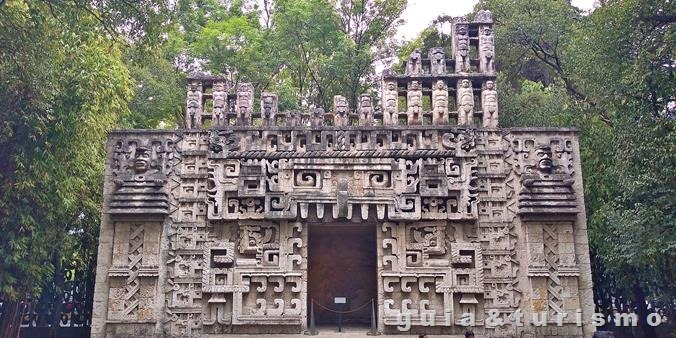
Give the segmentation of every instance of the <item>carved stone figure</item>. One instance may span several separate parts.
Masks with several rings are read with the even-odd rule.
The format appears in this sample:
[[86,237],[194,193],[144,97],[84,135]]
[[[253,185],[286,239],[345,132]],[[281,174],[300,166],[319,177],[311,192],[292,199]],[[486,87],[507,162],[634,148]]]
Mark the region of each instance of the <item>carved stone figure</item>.
[[200,119],[201,119],[200,115],[202,111],[202,99],[201,84],[197,82],[190,82],[188,86],[189,88],[187,95],[187,110],[185,123],[187,128],[195,128],[199,127],[201,122]]
[[226,86],[224,82],[219,81],[214,83],[213,87],[212,96],[213,100],[212,123],[215,125],[221,126],[225,125],[226,116],[228,104]]
[[237,103],[236,107],[237,119],[241,125],[251,125],[252,114],[253,110],[253,86],[249,83],[239,83],[237,87]]
[[113,181],[115,185],[115,191],[110,206],[109,212],[113,214],[135,214],[139,213],[156,214],[166,214],[169,206],[166,192],[163,191],[163,186],[166,181],[166,175],[160,172],[157,159],[152,160],[154,156],[152,149],[146,146],[139,145],[133,151],[133,157],[127,171],[122,171],[116,174],[116,178]]
[[481,26],[481,31],[479,37],[479,51],[480,67],[480,71],[487,73],[494,73],[495,71],[494,59],[495,55],[494,48],[494,41],[493,32],[491,26]]
[[208,147],[211,153],[217,154],[227,150],[227,151],[231,151],[237,149],[240,145],[240,141],[238,136],[227,130],[223,131],[221,130],[213,130],[210,135]]
[[261,117],[263,124],[268,126],[272,126],[276,125],[276,116],[278,108],[277,95],[273,93],[261,93]]
[[566,173],[564,169],[555,165],[551,146],[544,144],[539,144],[535,150],[535,163],[527,168],[527,172],[522,177],[523,190],[519,193],[519,214],[537,214],[541,213],[554,214],[560,213],[564,214],[571,213],[578,213],[577,204],[575,200],[575,194],[572,188],[573,182],[570,174]]
[[398,89],[396,81],[390,80],[386,80],[383,84],[383,125],[398,125]]
[[286,114],[286,125],[289,126],[295,127],[296,126],[301,126],[302,124],[302,120],[303,120],[301,112],[297,111],[293,110],[295,111],[288,111]]
[[[136,148],[134,157],[133,168],[134,173],[138,175],[146,173],[150,168],[150,157],[149,148],[142,146]],[[157,169],[154,170],[157,171]]]
[[374,111],[372,103],[372,99],[370,95],[366,94],[362,94],[359,99],[359,107],[358,111],[359,115],[359,125],[368,126],[373,124],[373,119],[374,119],[373,115]]
[[336,95],[334,98],[334,126],[345,126],[349,125],[349,110],[347,100],[344,96]]
[[458,125],[470,125],[473,123],[474,103],[473,89],[469,80],[465,79],[459,81],[459,85],[457,91],[457,95]]
[[317,108],[313,109],[311,118],[310,125],[314,127],[318,127],[323,126],[324,120],[325,112],[323,108]]
[[422,74],[422,58],[420,50],[416,48],[410,55],[406,66],[406,74],[409,75],[418,75]]
[[455,72],[461,73],[462,72],[470,72],[470,59],[469,50],[470,46],[469,39],[469,27],[467,23],[462,21],[455,24]]
[[448,124],[448,88],[443,80],[438,80],[434,85],[432,96],[433,108],[433,124],[438,125]]
[[485,87],[482,92],[482,99],[483,121],[483,126],[489,128],[497,128],[498,116],[498,105],[497,92],[495,89],[495,85],[493,81],[487,81]]
[[430,49],[429,53],[429,57],[431,66],[430,67],[431,75],[442,75],[446,73],[446,64],[445,53],[443,47],[435,47]]
[[407,94],[407,109],[408,125],[417,125],[422,123],[423,105],[422,93],[422,89],[419,81],[411,81],[409,84]]

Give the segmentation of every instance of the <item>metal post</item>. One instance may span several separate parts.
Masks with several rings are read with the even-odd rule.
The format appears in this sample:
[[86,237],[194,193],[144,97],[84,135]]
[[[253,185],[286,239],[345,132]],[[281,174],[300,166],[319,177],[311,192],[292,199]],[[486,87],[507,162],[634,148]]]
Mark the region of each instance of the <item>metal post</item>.
[[315,300],[311,299],[310,314],[310,328],[306,333],[306,335],[316,335],[318,334],[315,327],[315,323],[314,306],[314,301]]
[[340,309],[341,309],[339,313],[338,311],[338,332],[342,332],[342,315],[343,307],[341,304]]
[[376,320],[375,307],[374,299],[372,297],[371,302],[371,328],[367,335],[371,335],[373,336],[378,335],[377,328]]

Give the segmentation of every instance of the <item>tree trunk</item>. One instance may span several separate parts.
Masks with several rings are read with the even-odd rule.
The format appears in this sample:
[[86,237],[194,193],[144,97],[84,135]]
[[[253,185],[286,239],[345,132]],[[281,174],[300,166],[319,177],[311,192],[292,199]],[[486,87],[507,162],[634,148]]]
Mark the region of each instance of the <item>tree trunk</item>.
[[646,338],[658,338],[654,327],[649,325],[646,320],[649,313],[647,307],[645,295],[638,281],[633,284],[632,290],[634,301],[634,306],[636,307],[637,311],[639,326],[644,333]]
[[0,332],[3,337],[19,337],[19,329],[21,321],[22,315],[21,307],[19,302],[10,300],[6,300],[2,307],[2,311],[3,315],[0,322]]

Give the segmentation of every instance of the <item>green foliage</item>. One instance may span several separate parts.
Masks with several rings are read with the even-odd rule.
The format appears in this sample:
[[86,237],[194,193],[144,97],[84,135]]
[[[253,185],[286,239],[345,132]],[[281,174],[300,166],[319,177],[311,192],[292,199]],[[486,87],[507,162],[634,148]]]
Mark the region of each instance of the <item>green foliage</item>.
[[393,55],[393,45],[390,40],[401,21],[399,17],[406,5],[406,0],[341,0],[263,1],[262,5],[246,0],[118,1],[34,1],[10,0],[0,7],[0,194],[0,225],[4,234],[0,247],[0,292],[14,300],[36,295],[53,274],[60,260],[76,260],[79,268],[94,261],[100,211],[105,137],[113,127],[134,128],[173,128],[181,125],[185,98],[185,77],[190,72],[203,69],[215,73],[230,69],[234,80],[253,82],[256,90],[277,92],[280,96],[280,108],[285,110],[316,106],[329,109],[334,94],[347,95],[352,102],[374,82],[374,61]]
[[[74,237],[92,237],[97,231],[101,206],[100,190],[105,157],[103,144],[107,133],[114,125],[118,114],[127,110],[127,99],[132,95],[130,75],[122,62],[119,45],[107,38],[95,17],[83,16],[71,22],[72,12],[65,14],[42,3],[11,1],[0,8],[0,119],[0,159],[0,227],[4,233],[0,247],[0,292],[14,299],[38,292],[46,279],[54,272],[52,263],[55,256],[70,257]],[[88,261],[94,257],[81,257]]]
[[506,127],[515,126],[522,126],[571,127],[572,117],[570,105],[572,104],[565,91],[561,86],[552,85],[546,86],[541,83],[532,81],[525,79],[520,84],[520,88],[514,88],[510,86],[504,74],[501,74],[497,81],[500,91],[498,92],[501,112],[501,125]]
[[674,198],[676,191],[674,120],[673,93],[674,27],[673,18],[665,13],[674,13],[674,3],[662,0],[621,0],[607,1],[588,16],[583,16],[566,1],[514,0],[483,0],[476,9],[491,9],[497,19],[496,41],[499,52],[501,123],[508,126],[576,126],[581,128],[581,150],[590,238],[596,273],[595,287],[603,292],[634,300],[640,311],[645,305],[644,294],[668,304],[676,294],[676,284],[672,278],[676,273],[676,239]]
[[580,12],[567,1],[535,0],[516,0],[512,1],[496,0],[481,0],[476,8],[488,8],[493,12],[496,23],[495,27],[496,41],[496,50],[499,51],[498,67],[512,79],[520,77],[549,84],[552,79],[552,73],[559,71],[562,46],[567,42],[569,32],[574,28],[575,23],[581,19]]
[[135,95],[128,105],[129,113],[122,115],[117,127],[126,128],[149,128],[154,129],[175,128],[183,123],[186,81],[184,73],[179,71],[169,60],[158,56],[144,58],[142,62],[127,61],[127,68],[131,74],[136,84]]

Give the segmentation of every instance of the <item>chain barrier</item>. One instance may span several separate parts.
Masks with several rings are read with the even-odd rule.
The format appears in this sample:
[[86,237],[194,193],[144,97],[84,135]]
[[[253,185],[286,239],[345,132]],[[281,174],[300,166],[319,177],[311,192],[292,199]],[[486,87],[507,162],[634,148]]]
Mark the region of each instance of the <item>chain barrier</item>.
[[364,304],[354,309],[346,311],[341,311],[333,310],[321,304],[313,299],[312,300],[313,303],[326,310],[334,313],[341,314],[346,314],[356,312],[364,308],[369,305],[373,302],[373,298],[369,300]]

